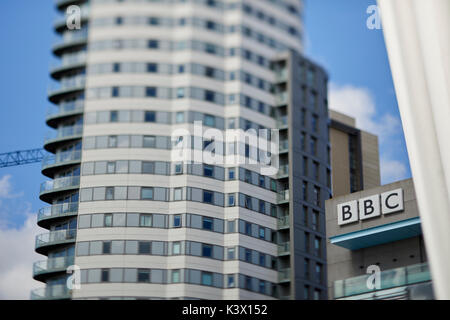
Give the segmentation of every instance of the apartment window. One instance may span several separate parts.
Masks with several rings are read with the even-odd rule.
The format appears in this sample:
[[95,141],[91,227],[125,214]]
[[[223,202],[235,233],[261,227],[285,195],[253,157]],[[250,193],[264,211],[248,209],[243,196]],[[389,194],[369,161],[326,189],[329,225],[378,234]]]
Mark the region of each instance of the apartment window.
[[212,247],[211,245],[203,244],[202,247],[202,256],[205,257],[212,257]]
[[237,177],[235,177],[235,172],[236,172],[235,168],[229,168],[228,171],[228,176],[229,180],[233,180]]
[[184,112],[177,112],[176,115],[176,123],[183,123],[184,121]]
[[115,162],[108,162],[107,165],[107,172],[108,174],[112,174],[115,173]]
[[227,260],[234,260],[235,258],[235,249],[234,247],[232,248],[228,248],[227,251]]
[[313,163],[314,167],[314,176],[316,180],[319,180],[319,172],[320,166],[318,162],[314,161]]
[[114,198],[114,188],[112,187],[107,187],[106,190],[106,200],[113,200]]
[[154,136],[144,136],[143,139],[143,147],[146,148],[155,148],[156,146],[156,137]]
[[152,215],[148,214],[141,214],[140,217],[140,227],[151,227],[152,225]]
[[265,239],[265,228],[263,227],[259,227],[259,238],[261,239]]
[[156,120],[156,113],[153,111],[146,111],[145,114],[145,122],[155,122]]
[[213,276],[212,273],[208,272],[202,272],[201,283],[203,285],[212,286],[212,280]]
[[315,204],[316,206],[320,206],[320,188],[316,186],[314,188],[314,196]]
[[261,200],[259,200],[259,212],[263,214],[265,214],[265,201]]
[[245,196],[245,208],[246,208],[250,210],[252,210],[252,200],[250,196]]
[[203,168],[203,175],[206,177],[213,177],[214,173],[214,168],[212,166],[208,165],[204,165]]
[[227,278],[227,286],[228,288],[232,288],[235,287],[235,276],[233,275],[228,275]]
[[152,162],[143,162],[142,165],[142,173],[147,174],[153,174],[154,172],[154,163]]
[[105,214],[104,217],[104,226],[107,227],[111,227],[112,225],[112,214]]
[[260,253],[259,256],[259,265],[264,267],[266,264],[266,255],[262,253]]
[[157,49],[159,46],[159,42],[156,40],[149,40],[148,43],[148,48],[153,49]]
[[111,148],[116,148],[117,146],[117,136],[109,136],[108,139],[108,147]]
[[175,174],[182,174],[183,172],[183,164],[181,163],[176,163],[174,168],[175,170]]
[[102,269],[101,272],[101,282],[108,282],[109,280],[109,269]]
[[319,212],[314,210],[313,209],[312,216],[312,226],[313,230],[319,230]]
[[316,236],[314,243],[314,245],[315,255],[320,257],[321,255],[321,239],[317,237]]
[[115,22],[116,25],[122,25],[123,21],[123,18],[121,17],[116,17]]
[[207,230],[208,230],[212,231],[213,229],[213,220],[212,218],[204,217],[203,216],[202,223],[202,229]]
[[302,151],[305,151],[306,149],[306,135],[305,133],[301,133],[300,138],[300,143]]
[[204,100],[206,101],[213,102],[215,101],[215,94],[214,92],[209,90],[205,90],[204,96]]
[[249,249],[245,249],[245,260],[246,262],[251,263],[252,261],[252,251]]
[[310,150],[313,155],[317,155],[317,139],[313,137],[311,137],[310,142],[310,149],[312,150]]
[[310,245],[309,242],[309,234],[310,233],[306,232],[304,234],[304,250],[305,252],[309,252]]
[[316,265],[316,281],[320,283],[322,282],[322,265],[318,263]]
[[307,157],[303,157],[303,174],[304,176],[308,176],[308,159]]
[[182,188],[175,188],[174,191],[174,201],[181,201],[182,199]]
[[118,97],[119,95],[119,88],[117,87],[112,87],[112,97]]
[[181,87],[179,88],[177,88],[176,94],[177,98],[184,98],[185,96],[185,88]]
[[172,251],[173,255],[177,255],[181,254],[181,243],[179,242],[173,242],[172,246]]
[[265,187],[265,177],[262,175],[260,175],[259,178],[259,186],[263,188]]
[[203,202],[205,203],[212,204],[213,202],[213,192],[208,191],[204,190],[206,191],[203,191]]
[[247,183],[251,183],[252,181],[252,176],[251,171],[247,170],[245,170],[245,182]]
[[179,283],[180,281],[180,270],[172,270],[172,277],[171,282],[174,283]]
[[153,188],[143,187],[141,190],[141,196],[142,200],[153,200]]
[[314,292],[314,300],[320,300],[321,292],[321,290],[317,289],[315,289]]
[[139,254],[150,254],[151,252],[151,243],[147,241],[139,241],[138,246],[138,250]]
[[120,72],[120,64],[118,63],[114,63],[113,66],[113,72],[117,73]]
[[245,233],[246,235],[251,236],[252,232],[252,224],[248,222],[245,222]]
[[207,126],[211,127],[215,127],[215,117],[211,115],[205,115],[204,118],[204,125]]
[[245,289],[250,290],[252,290],[252,278],[249,276],[245,276]]
[[103,245],[102,252],[104,254],[110,254],[111,252],[111,242],[109,241],[105,241],[104,243],[103,241]]
[[185,66],[183,65],[179,65],[178,68],[178,73],[182,74],[183,73],[185,72]]
[[305,279],[309,279],[309,259],[304,259],[304,277]]
[[307,201],[307,183],[305,180],[302,184],[302,188],[303,198],[304,201]]
[[235,206],[235,195],[233,194],[229,194],[228,197],[228,206]]
[[110,122],[118,122],[118,112],[116,111],[111,111],[110,114]]
[[146,283],[150,282],[150,270],[146,269],[138,269],[137,274],[137,282],[142,283]]
[[205,67],[205,76],[208,77],[212,78],[214,77],[215,69],[211,67]]
[[147,87],[146,90],[146,97],[156,97],[157,95],[157,91],[156,87]]
[[152,73],[156,73],[158,70],[158,65],[155,63],[148,63],[147,66],[147,72]]
[[261,294],[265,294],[266,290],[266,285],[265,281],[261,280],[259,280],[259,291]]
[[318,117],[315,115],[313,115],[311,119],[311,126],[313,131],[316,132],[318,131]]
[[309,299],[309,286],[305,285],[307,286],[304,286],[304,298],[305,300]]
[[160,22],[159,18],[155,17],[150,17],[148,20],[148,24],[153,25],[159,25],[160,23]]
[[174,215],[173,220],[173,226],[174,228],[178,228],[181,227],[181,221],[182,223],[181,216],[182,215]]

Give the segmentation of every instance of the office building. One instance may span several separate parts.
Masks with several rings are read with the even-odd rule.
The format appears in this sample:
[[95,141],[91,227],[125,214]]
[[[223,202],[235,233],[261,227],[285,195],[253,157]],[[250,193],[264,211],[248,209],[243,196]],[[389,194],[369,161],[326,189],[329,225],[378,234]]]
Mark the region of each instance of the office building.
[[357,128],[355,119],[349,116],[330,109],[330,133],[332,178],[332,189],[333,196],[339,196],[358,191],[372,188],[380,185],[380,172],[378,142],[378,137],[370,133],[364,131]]
[[328,287],[329,299],[370,300],[399,300],[434,299],[433,290],[418,208],[412,179],[401,181],[337,197],[326,201],[327,222],[326,220],[327,239]]
[[[331,191],[328,130],[327,76],[323,69],[302,57],[302,2],[290,0],[219,1],[215,0],[59,0],[55,4],[62,15],[72,4],[80,7],[81,29],[67,30],[67,16],[55,22],[55,30],[63,37],[53,48],[53,53],[61,59],[61,65],[51,70],[51,76],[61,84],[49,91],[49,99],[57,108],[47,116],[47,124],[55,130],[45,139],[44,148],[52,154],[43,161],[42,173],[51,179],[41,185],[40,198],[49,205],[39,212],[38,224],[50,231],[36,238],[36,251],[48,257],[34,264],[34,278],[45,283],[45,287],[32,292],[33,299],[326,299],[325,226],[324,204]],[[214,147],[215,154],[230,156],[238,154],[247,159],[260,159],[261,151],[249,143],[242,144],[203,136],[205,129],[217,129],[222,133],[237,129],[279,129],[279,150],[269,153],[280,170],[273,176],[263,175],[258,167],[248,163],[215,164],[180,161],[173,149],[181,143],[193,142],[193,150]],[[72,264],[80,268],[81,288],[67,287],[67,280],[75,279],[65,271]],[[199,136],[174,135],[174,132],[195,132],[197,121],[204,127]]]

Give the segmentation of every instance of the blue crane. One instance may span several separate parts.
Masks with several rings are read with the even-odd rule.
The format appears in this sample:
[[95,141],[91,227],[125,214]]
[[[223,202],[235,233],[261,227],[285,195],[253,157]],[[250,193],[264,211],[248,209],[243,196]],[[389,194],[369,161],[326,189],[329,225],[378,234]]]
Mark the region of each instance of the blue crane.
[[24,150],[16,151],[5,153],[0,153],[0,168],[15,166],[39,162],[43,161],[44,155],[44,149],[31,149],[29,150]]

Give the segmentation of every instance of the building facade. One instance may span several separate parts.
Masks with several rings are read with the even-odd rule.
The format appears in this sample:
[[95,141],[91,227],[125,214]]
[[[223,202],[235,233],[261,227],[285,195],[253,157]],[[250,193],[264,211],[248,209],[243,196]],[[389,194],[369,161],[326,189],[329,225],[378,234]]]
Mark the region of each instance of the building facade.
[[334,198],[326,201],[327,220],[326,224],[327,232],[328,290],[329,299],[373,300],[383,299],[434,299],[428,262],[423,238],[419,213],[412,178],[390,184]]
[[[61,84],[49,92],[49,99],[57,108],[47,116],[47,125],[56,130],[45,140],[44,148],[52,154],[43,161],[42,173],[52,180],[42,184],[39,198],[50,205],[39,212],[38,224],[50,231],[36,238],[36,251],[48,257],[34,264],[34,278],[46,283],[46,287],[32,292],[32,299],[326,299],[325,224],[324,203],[331,191],[327,98],[327,76],[323,69],[301,56],[302,48],[302,1],[134,0],[58,0],[57,7],[60,12],[80,12],[81,29],[68,30],[66,16],[55,22],[55,29],[63,39],[53,47],[53,53],[61,59],[61,65],[51,70],[51,76]],[[208,128],[222,134],[234,130],[278,129],[272,135],[280,137],[276,150],[214,137],[204,137]],[[186,143],[191,150],[211,149],[224,158],[237,155],[247,160],[242,163],[225,161],[221,164],[180,160],[176,147]],[[278,173],[262,174],[260,165],[251,164],[249,160],[261,160],[261,154],[268,154]],[[78,274],[81,282],[79,289],[68,286]],[[74,264],[78,269],[71,275],[65,270]],[[175,132],[195,133],[186,136]]]
[[370,133],[364,131],[357,128],[355,119],[351,117],[330,109],[330,134],[332,174],[332,184],[333,196],[339,196],[354,192],[372,188],[380,185],[380,169],[379,160],[378,137]]

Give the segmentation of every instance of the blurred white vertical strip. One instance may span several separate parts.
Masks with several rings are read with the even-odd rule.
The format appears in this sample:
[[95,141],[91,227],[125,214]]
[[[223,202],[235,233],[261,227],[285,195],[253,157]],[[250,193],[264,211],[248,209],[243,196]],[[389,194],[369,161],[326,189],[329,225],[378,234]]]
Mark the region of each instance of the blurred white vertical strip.
[[450,0],[378,0],[382,19],[385,40],[401,115],[419,207],[427,252],[430,263],[435,293],[438,299],[450,299],[450,95],[449,61],[450,21]]

